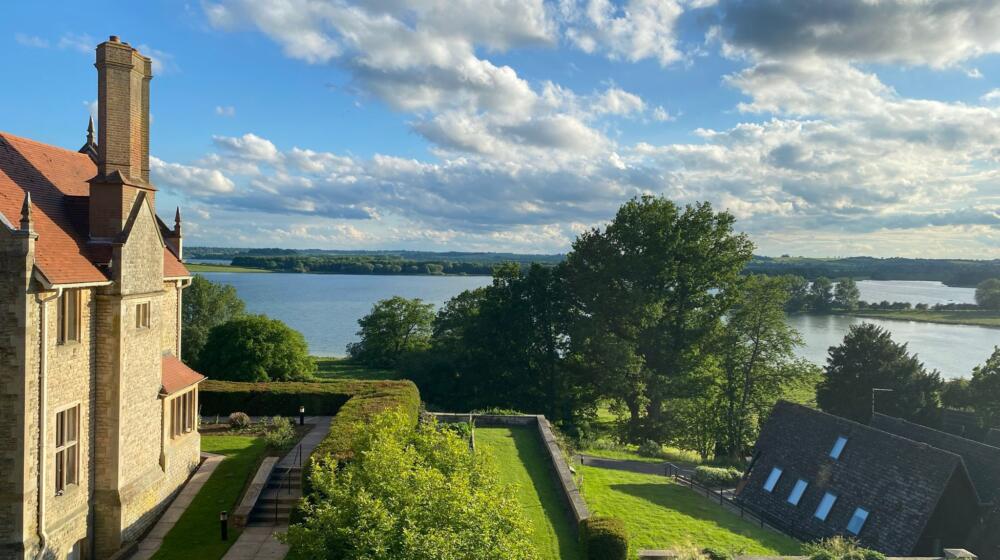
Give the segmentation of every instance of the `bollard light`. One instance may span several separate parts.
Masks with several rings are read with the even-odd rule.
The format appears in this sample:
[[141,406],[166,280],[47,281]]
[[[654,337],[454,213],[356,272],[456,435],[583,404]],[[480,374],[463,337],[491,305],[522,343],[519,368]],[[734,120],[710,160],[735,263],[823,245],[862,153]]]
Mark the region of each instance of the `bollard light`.
[[299,413],[300,419],[299,417],[300,422],[300,426],[304,425],[305,408],[304,405],[300,405],[299,409]]
[[228,540],[228,512],[224,510],[219,513],[221,540],[226,541]]

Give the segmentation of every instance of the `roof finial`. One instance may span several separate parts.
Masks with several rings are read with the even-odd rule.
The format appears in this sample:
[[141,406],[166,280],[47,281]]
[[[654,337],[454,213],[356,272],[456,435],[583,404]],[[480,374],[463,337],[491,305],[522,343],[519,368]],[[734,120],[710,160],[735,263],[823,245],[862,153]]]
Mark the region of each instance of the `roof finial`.
[[92,114],[89,118],[89,121],[87,129],[87,144],[94,144],[94,123]]
[[179,205],[176,209],[175,218],[175,224],[174,233],[179,234],[181,230],[181,215],[179,209]]
[[32,206],[30,192],[26,192],[21,212],[21,216],[20,227],[22,231],[30,232],[33,230],[32,215]]

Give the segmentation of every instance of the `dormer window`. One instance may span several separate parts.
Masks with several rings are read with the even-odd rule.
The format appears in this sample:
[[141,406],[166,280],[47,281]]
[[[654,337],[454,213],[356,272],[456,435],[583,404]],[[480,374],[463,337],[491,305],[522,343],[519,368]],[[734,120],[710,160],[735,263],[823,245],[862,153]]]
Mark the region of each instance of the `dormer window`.
[[830,458],[837,460],[840,456],[847,442],[848,441],[846,437],[840,436],[836,441],[833,446],[829,454]]
[[783,472],[781,468],[774,467],[768,477],[763,487],[765,491],[772,492],[776,486]]

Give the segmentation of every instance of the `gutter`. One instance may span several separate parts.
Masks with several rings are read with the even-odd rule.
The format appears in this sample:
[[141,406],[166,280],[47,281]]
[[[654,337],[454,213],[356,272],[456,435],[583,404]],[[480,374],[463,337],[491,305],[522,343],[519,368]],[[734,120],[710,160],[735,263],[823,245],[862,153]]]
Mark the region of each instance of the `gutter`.
[[40,550],[45,550],[48,537],[44,528],[45,519],[46,475],[46,468],[47,402],[47,343],[48,335],[47,312],[47,303],[60,297],[63,291],[63,287],[57,287],[54,295],[48,298],[40,299],[36,293],[36,300],[40,306],[40,324],[39,389],[39,440],[38,447],[39,451],[38,488],[37,531],[40,543]]

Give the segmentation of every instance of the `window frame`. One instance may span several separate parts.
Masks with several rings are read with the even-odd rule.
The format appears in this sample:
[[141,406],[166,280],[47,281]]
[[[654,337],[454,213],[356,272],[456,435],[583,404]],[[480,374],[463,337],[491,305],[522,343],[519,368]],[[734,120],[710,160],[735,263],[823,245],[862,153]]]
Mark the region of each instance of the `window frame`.
[[196,399],[197,387],[172,397],[170,404],[170,435],[171,439],[177,439],[196,431],[197,425],[195,416],[196,412]]
[[[851,517],[845,529],[848,532],[853,535],[858,536],[865,527],[867,520],[870,515],[870,511],[861,507],[857,507]],[[860,519],[856,530],[851,528],[856,519]]]
[[63,345],[73,342],[79,342],[82,337],[82,289],[64,289],[56,300],[57,312],[57,345]]
[[[829,516],[838,499],[837,495],[831,492],[826,492],[817,507],[814,513],[814,517],[825,522]],[[825,510],[821,516],[820,514],[824,508],[825,505]]]
[[829,457],[835,460],[839,460],[842,454],[844,449],[849,441],[847,437],[842,435],[837,438],[834,444],[829,453]]
[[[55,480],[55,496],[64,495],[69,487],[79,485],[80,475],[80,436],[81,404],[78,402],[56,410],[54,425],[54,466],[53,473]],[[73,427],[72,434],[73,438],[69,439],[66,432],[69,426]],[[73,422],[69,423],[70,418]]]
[[146,302],[137,303],[135,310],[135,325],[137,330],[149,329],[151,326],[151,305],[149,301],[144,301]]
[[763,488],[766,492],[773,493],[779,482],[784,472],[782,468],[775,466],[771,470],[763,485]]
[[[786,499],[787,503],[797,507],[801,501],[805,491],[808,490],[809,482],[804,479],[798,479]],[[793,497],[795,498],[793,502]]]

